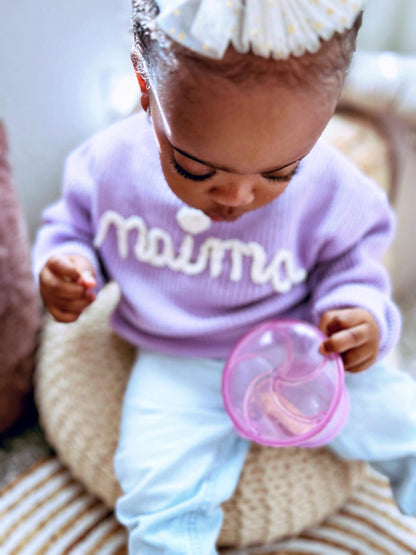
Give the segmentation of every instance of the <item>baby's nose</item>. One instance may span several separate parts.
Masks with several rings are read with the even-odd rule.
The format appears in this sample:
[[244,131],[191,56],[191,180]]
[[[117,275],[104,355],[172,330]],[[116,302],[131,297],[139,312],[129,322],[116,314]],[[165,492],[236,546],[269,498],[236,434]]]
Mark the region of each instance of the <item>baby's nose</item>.
[[212,188],[210,192],[212,198],[220,205],[231,207],[239,207],[249,205],[254,199],[253,187],[249,180],[245,182],[232,183],[219,187]]

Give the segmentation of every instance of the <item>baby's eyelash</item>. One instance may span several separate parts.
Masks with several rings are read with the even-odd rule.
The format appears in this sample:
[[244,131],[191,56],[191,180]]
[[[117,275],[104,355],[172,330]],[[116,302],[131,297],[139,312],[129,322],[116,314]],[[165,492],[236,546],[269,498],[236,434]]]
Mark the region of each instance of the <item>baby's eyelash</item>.
[[192,174],[188,172],[183,168],[179,165],[175,158],[172,158],[171,163],[172,166],[176,172],[184,178],[199,182],[204,181],[208,179],[213,176],[215,172],[211,172],[207,174],[202,175],[198,175]]
[[263,177],[269,180],[274,181],[285,182],[290,181],[297,171],[299,166],[296,166],[296,167],[293,171],[286,175],[282,176],[273,176],[263,175]]
[[[191,173],[187,171],[179,165],[175,158],[171,158],[171,165],[173,168],[180,176],[193,181],[201,182],[206,180],[210,178],[215,175],[215,171],[212,171],[209,173],[201,175],[196,175]],[[298,170],[298,165],[294,170],[288,174],[283,176],[275,176],[263,175],[262,177],[271,181],[282,182],[289,182]]]

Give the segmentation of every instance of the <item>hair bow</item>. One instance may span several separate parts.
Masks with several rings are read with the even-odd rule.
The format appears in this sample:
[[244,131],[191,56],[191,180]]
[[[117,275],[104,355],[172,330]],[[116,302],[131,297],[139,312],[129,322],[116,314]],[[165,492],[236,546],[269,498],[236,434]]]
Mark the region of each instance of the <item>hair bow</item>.
[[157,22],[160,28],[173,39],[188,48],[208,57],[221,59],[230,43],[238,52],[245,53],[251,49],[256,55],[278,59],[286,59],[291,55],[300,56],[307,51],[313,53],[320,48],[320,39],[329,40],[335,32],[341,32],[351,27],[355,19],[363,8],[365,0],[158,0],[160,11]]

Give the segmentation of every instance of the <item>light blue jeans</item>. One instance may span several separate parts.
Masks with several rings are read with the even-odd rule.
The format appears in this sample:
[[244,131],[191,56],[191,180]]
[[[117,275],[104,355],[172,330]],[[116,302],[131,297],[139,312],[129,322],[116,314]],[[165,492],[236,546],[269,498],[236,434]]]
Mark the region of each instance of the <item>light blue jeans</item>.
[[[213,555],[217,553],[215,546],[222,522],[220,504],[231,497],[236,486],[250,443],[236,435],[222,403],[221,382],[224,361],[167,356],[141,350],[134,365],[124,398],[119,445],[115,457],[115,472],[124,493],[116,504],[116,517],[129,530],[129,553],[133,555]],[[406,374],[379,364],[360,374],[346,374],[346,382],[350,393],[351,411],[349,419],[342,432],[329,447],[342,457],[367,460],[390,478],[396,500],[402,510],[408,514],[416,514],[416,383]]]

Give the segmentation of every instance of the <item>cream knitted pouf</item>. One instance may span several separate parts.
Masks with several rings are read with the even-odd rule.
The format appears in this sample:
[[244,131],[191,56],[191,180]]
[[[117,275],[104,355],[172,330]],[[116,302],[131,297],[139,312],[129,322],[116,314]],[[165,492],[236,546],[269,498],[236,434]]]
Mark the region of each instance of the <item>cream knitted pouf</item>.
[[[86,487],[104,501],[109,507],[113,507],[120,492],[113,470],[112,461],[118,439],[120,415],[123,394],[134,357],[133,348],[112,334],[107,320],[118,298],[118,287],[111,283],[100,294],[95,302],[83,314],[75,324],[60,324],[48,317],[45,322],[35,377],[35,394],[42,425],[49,440],[60,458]],[[235,494],[224,506],[224,521],[218,545],[240,547],[271,542],[284,536],[297,534],[302,530],[321,521],[343,504],[351,491],[363,478],[365,464],[357,462],[342,462],[327,449],[274,449],[253,445],[247,459]],[[336,116],[325,131],[328,139],[352,158],[385,189],[389,187],[389,170],[386,143],[368,125]]]
[[[109,507],[113,507],[120,492],[113,470],[112,461],[117,444],[122,397],[135,353],[130,346],[112,334],[107,320],[118,296],[118,287],[113,283],[102,290],[96,301],[83,314],[75,324],[60,324],[48,317],[45,323],[35,378],[35,391],[41,422],[50,443],[56,450],[59,457],[88,489],[102,499]],[[289,534],[296,534],[306,527],[319,522],[339,507],[362,478],[364,465],[358,462],[350,463],[342,462],[326,449],[274,449],[253,445],[246,462],[235,495],[224,505],[225,517],[218,545],[239,546],[270,542]]]

